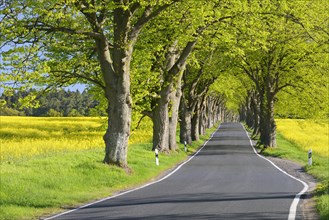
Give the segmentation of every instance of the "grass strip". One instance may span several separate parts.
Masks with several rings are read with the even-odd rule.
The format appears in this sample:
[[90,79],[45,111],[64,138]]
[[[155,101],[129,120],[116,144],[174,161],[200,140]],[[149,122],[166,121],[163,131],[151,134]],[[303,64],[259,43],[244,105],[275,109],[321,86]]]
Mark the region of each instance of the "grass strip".
[[281,134],[277,133],[277,148],[268,148],[261,153],[266,156],[278,157],[289,160],[294,161],[304,166],[305,171],[310,174],[314,176],[319,182],[315,194],[316,206],[318,211],[320,215],[321,220],[329,220],[329,158],[321,155],[315,152],[312,157],[313,161],[312,166],[308,166],[308,156],[307,152],[303,151],[301,146],[293,142],[288,140]]

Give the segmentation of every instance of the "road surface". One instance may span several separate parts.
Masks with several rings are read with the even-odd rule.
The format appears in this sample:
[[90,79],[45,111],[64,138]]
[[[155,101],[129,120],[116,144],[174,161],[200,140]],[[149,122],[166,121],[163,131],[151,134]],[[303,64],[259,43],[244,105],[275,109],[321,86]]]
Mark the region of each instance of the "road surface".
[[[131,192],[75,210],[65,214],[61,214],[53,219],[151,219],[155,220],[162,219],[268,219],[288,219],[291,205],[295,197],[304,187],[302,183],[286,175],[267,161],[257,156],[251,146],[250,141],[242,125],[238,123],[223,123],[213,136],[196,156],[174,173],[161,181]],[[300,217],[297,209],[296,220]]]

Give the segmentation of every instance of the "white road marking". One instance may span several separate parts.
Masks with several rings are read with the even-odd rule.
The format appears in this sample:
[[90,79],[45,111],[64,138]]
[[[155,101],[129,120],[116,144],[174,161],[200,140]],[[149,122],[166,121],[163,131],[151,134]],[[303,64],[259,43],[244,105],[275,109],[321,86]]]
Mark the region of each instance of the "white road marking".
[[251,146],[256,155],[272,164],[273,166],[286,175],[298,181],[303,184],[304,188],[297,194],[296,194],[294,199],[290,207],[289,211],[288,220],[295,220],[297,211],[297,206],[299,202],[301,196],[308,190],[309,186],[303,181],[289,174],[280,168],[271,161],[268,159],[259,154],[258,153],[254,147],[248,133],[247,132],[244,126],[241,124],[249,140]]

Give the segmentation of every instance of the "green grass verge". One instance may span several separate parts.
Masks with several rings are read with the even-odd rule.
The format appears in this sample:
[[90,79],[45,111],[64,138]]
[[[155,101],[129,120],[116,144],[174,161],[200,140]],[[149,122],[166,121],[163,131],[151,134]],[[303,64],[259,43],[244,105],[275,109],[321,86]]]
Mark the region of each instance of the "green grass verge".
[[118,191],[134,187],[142,184],[153,179],[162,172],[173,167],[178,163],[186,159],[187,155],[196,151],[215,129],[213,128],[208,130],[204,136],[201,136],[199,141],[193,143],[188,152],[183,152],[184,146],[179,143],[179,150],[170,154],[160,154],[160,165],[156,167],[155,162],[154,152],[151,151],[152,145],[151,143],[129,145],[128,162],[133,173],[128,174],[122,169],[112,166],[102,164],[103,150],[95,149],[76,152],[60,153],[50,156],[42,158],[36,157],[29,160],[19,161],[8,164],[5,163],[1,164],[0,213],[0,219],[31,219],[40,217],[40,216],[61,211],[66,208],[72,207],[97,199],[109,196]]
[[291,160],[303,165],[307,173],[311,174],[318,179],[319,183],[315,193],[315,198],[317,206],[317,209],[320,215],[320,219],[327,220],[329,219],[329,189],[328,191],[329,183],[329,158],[321,156],[317,154],[313,154],[312,161],[313,159],[313,165],[308,167],[308,157],[307,152],[301,150],[302,148],[295,143],[291,142],[287,140],[279,133],[277,135],[277,148],[268,148],[261,154],[268,156],[278,157]]

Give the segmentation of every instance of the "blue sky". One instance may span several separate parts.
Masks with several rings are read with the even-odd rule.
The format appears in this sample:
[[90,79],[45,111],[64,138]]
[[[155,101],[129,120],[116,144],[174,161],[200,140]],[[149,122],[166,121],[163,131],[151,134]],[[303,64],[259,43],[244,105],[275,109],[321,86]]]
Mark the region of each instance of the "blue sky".
[[86,89],[86,85],[84,84],[76,84],[68,87],[67,88],[68,90],[73,91],[79,90],[81,92],[85,91],[83,90]]
[[[69,90],[72,91],[80,90],[78,91],[83,92],[86,88],[87,86],[84,84],[77,84],[64,88]],[[0,49],[0,52],[1,52],[5,52],[9,50],[11,47],[10,45],[6,45]],[[0,90],[0,96],[3,92],[3,90],[1,87]],[[0,62],[2,62],[2,58],[1,53],[0,54]]]

